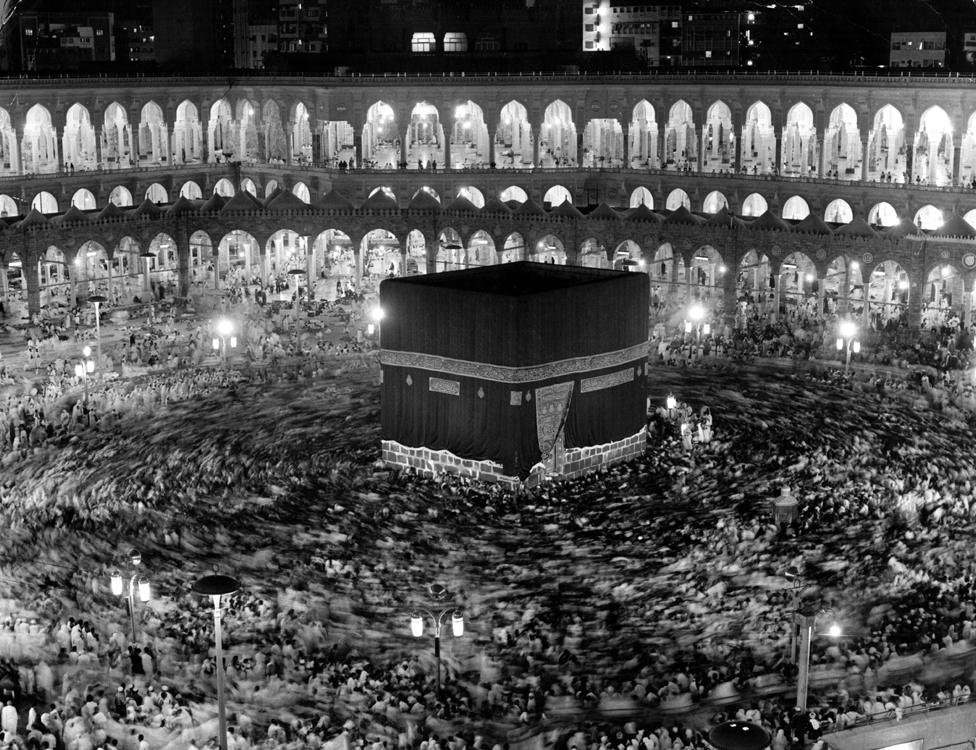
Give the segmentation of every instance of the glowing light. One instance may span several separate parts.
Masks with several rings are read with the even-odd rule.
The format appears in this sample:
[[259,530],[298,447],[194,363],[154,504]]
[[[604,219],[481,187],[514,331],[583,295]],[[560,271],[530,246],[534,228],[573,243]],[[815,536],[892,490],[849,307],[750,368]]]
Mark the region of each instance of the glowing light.
[[909,283],[907,279],[901,279],[898,283],[898,289],[904,291],[909,288]]
[[845,320],[840,322],[838,329],[841,336],[846,339],[850,339],[857,335],[857,326],[852,320]]
[[829,627],[827,633],[830,637],[835,638],[839,638],[842,634],[842,630],[841,626],[837,623],[832,623]]
[[690,320],[694,322],[698,322],[704,319],[705,315],[705,311],[703,307],[699,305],[692,305],[688,311],[688,316]]

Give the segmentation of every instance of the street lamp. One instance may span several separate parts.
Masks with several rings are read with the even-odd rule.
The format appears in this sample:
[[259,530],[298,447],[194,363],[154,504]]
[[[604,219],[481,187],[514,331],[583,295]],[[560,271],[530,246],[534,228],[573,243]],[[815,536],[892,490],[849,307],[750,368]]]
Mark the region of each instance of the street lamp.
[[[798,668],[796,709],[800,712],[806,712],[808,698],[811,646],[814,635],[814,629],[818,615],[827,613],[816,605],[808,604],[797,611],[800,627],[800,650]],[[824,634],[836,639],[842,636],[842,629],[838,623],[833,622]]]
[[141,564],[141,555],[137,549],[131,549],[128,554],[133,571],[126,590],[123,574],[117,570],[112,573],[110,582],[112,593],[116,596],[126,595],[127,604],[130,618],[131,638],[134,644],[137,640],[137,630],[135,612],[135,602],[136,582],[138,577],[138,592],[140,601],[145,602],[150,601],[151,595],[149,579],[139,577],[138,568]]
[[684,324],[685,333],[690,333],[694,330],[698,339],[702,334],[706,336],[710,335],[710,324],[705,319],[706,315],[706,311],[701,305],[695,304],[688,309],[687,318]]
[[228,348],[233,349],[237,347],[237,337],[234,333],[234,324],[232,320],[228,318],[223,317],[217,320],[215,327],[215,335],[212,340],[213,349],[220,352],[221,359],[226,364],[228,353]]
[[848,374],[852,351],[857,355],[860,351],[860,342],[856,339],[857,333],[857,326],[852,320],[842,320],[838,326],[838,331],[839,335],[836,341],[836,347],[838,352],[842,351],[846,349],[845,368],[844,370],[845,376]]
[[305,269],[293,268],[287,272],[295,279],[295,294],[294,313],[296,318],[298,317],[300,308],[300,280],[298,277],[306,273]]
[[227,750],[227,734],[223,655],[222,650],[221,597],[232,594],[240,589],[240,582],[233,577],[217,574],[201,577],[192,587],[195,594],[209,596],[213,604],[214,610],[214,621],[218,711],[218,738],[220,750]]
[[94,362],[90,359],[91,353],[91,346],[85,345],[82,351],[83,357],[74,367],[75,377],[83,381],[84,387],[84,401],[87,405],[89,393],[89,374],[94,371]]
[[100,304],[107,302],[107,298],[102,295],[95,294],[88,297],[89,303],[93,304],[95,309],[96,339],[97,354],[96,359],[96,363],[99,373],[100,379],[103,369],[100,327]]
[[371,311],[369,316],[373,319],[367,326],[367,335],[372,338],[381,328],[381,322],[385,316],[385,313],[382,307],[376,306]]
[[[452,605],[438,611],[422,608],[410,615],[410,626],[412,635],[416,638],[423,636],[424,624],[424,616],[430,617],[434,631],[434,652],[437,668],[437,691],[439,696],[441,690],[441,657],[440,646],[441,630],[446,621],[446,616],[450,614],[452,634],[455,638],[463,637],[464,627],[464,620],[461,611]],[[428,588],[431,597],[437,601],[444,601],[449,595],[447,589],[439,584],[432,584]]]

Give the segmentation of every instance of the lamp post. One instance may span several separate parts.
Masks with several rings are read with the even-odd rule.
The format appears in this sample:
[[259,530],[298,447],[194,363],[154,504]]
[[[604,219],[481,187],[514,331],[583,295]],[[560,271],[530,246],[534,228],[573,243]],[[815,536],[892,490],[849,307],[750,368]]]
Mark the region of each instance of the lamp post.
[[298,277],[306,274],[306,270],[298,268],[291,268],[288,272],[295,280],[295,293],[294,312],[296,319],[299,315],[300,307],[300,280]]
[[[825,614],[824,610],[819,609],[817,605],[807,605],[800,608],[796,613],[800,628],[800,633],[796,707],[798,711],[805,712],[807,708],[809,684],[810,662],[812,641],[815,634],[814,629],[818,615]],[[839,624],[832,623],[825,634],[832,638],[839,638],[842,634],[842,630]]]
[[371,311],[369,316],[373,319],[367,325],[367,334],[371,339],[381,331],[381,322],[385,316],[385,312],[382,307],[376,306]]
[[105,296],[96,294],[88,297],[89,303],[93,304],[95,309],[96,339],[96,364],[100,379],[103,371],[100,325],[100,305],[108,300]]
[[784,576],[791,584],[791,632],[790,636],[791,652],[791,663],[797,665],[797,654],[798,640],[797,636],[798,620],[798,605],[799,597],[805,586],[805,582],[796,566],[789,566],[784,572]]
[[860,352],[860,343],[857,339],[857,326],[852,320],[842,320],[838,326],[838,337],[836,341],[836,347],[839,352],[846,349],[845,365],[844,372],[845,376],[848,374],[852,351],[856,354]]
[[[440,641],[442,628],[446,621],[446,616],[450,614],[452,634],[455,638],[463,637],[464,627],[463,615],[460,610],[453,605],[438,610],[433,610],[422,608],[411,614],[410,619],[411,634],[416,638],[422,637],[423,633],[425,616],[430,618],[434,631],[434,652],[437,670],[437,694],[441,694],[441,662]],[[447,599],[449,594],[446,588],[439,584],[432,584],[427,588],[431,596],[435,601],[441,602]]]
[[686,334],[691,334],[694,330],[697,340],[703,335],[706,336],[710,335],[710,324],[705,319],[706,315],[706,311],[701,305],[695,304],[688,309],[687,318],[684,323],[684,329]]
[[83,357],[74,367],[75,376],[83,381],[84,389],[84,401],[87,405],[89,394],[89,374],[94,371],[94,363],[91,359],[91,348],[87,344],[82,351]]
[[237,347],[237,337],[234,333],[234,324],[232,320],[223,316],[216,322],[215,329],[215,335],[212,340],[212,345],[214,350],[219,352],[222,362],[226,364],[228,357],[228,348],[233,349]]
[[113,594],[117,596],[126,595],[127,604],[130,618],[131,638],[134,644],[137,640],[137,630],[135,612],[135,600],[136,582],[138,577],[138,591],[140,600],[145,603],[151,600],[150,582],[145,578],[139,578],[138,568],[141,564],[141,555],[137,549],[131,549],[128,554],[133,571],[126,590],[123,574],[119,571],[114,571],[111,576],[111,589]]
[[219,574],[213,574],[200,578],[192,587],[195,594],[209,596],[213,604],[218,708],[218,738],[220,750],[227,750],[227,734],[223,655],[222,654],[221,597],[232,594],[240,589],[240,582],[232,577]]

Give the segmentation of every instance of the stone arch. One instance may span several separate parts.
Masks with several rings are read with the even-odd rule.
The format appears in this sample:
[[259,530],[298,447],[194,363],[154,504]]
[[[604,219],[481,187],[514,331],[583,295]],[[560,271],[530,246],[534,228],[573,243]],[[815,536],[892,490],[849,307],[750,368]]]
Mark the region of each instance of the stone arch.
[[38,260],[37,267],[37,273],[40,289],[40,302],[41,306],[58,303],[60,297],[69,307],[74,305],[72,290],[72,270],[63,251],[55,245],[50,245]]
[[481,190],[473,186],[468,185],[466,186],[461,186],[458,190],[457,197],[466,199],[479,209],[483,208],[485,204],[485,199]]
[[778,270],[776,282],[777,295],[779,299],[779,314],[794,313],[803,316],[819,316],[817,293],[819,289],[818,274],[815,262],[803,252],[796,251],[787,255],[783,260]]
[[428,262],[427,241],[424,233],[417,229],[413,229],[407,234],[406,262],[406,266],[403,273],[408,276],[428,273]]
[[919,227],[924,230],[931,231],[939,229],[944,222],[944,216],[942,210],[931,204],[927,204],[919,209],[914,216],[913,222]]
[[651,294],[652,304],[659,305],[664,305],[670,302],[681,302],[687,289],[683,283],[687,275],[684,260],[680,253],[676,253],[671,243],[665,242],[656,247],[653,258],[648,269],[651,280]]
[[552,234],[547,234],[538,239],[531,247],[531,251],[527,259],[536,262],[552,263],[559,265],[566,265],[567,261],[567,255],[564,244],[560,238]]
[[114,101],[106,107],[103,116],[103,127],[101,137],[102,166],[107,169],[120,168],[128,168],[132,166],[132,130],[128,120],[128,113],[119,103]]
[[385,278],[402,275],[402,258],[399,239],[392,231],[382,228],[374,228],[366,233],[359,244],[363,270],[361,291],[375,291],[380,281]]
[[197,230],[190,235],[189,242],[189,262],[192,283],[204,283],[208,277],[213,278],[213,245],[212,240],[208,233],[202,230]]
[[12,197],[6,194],[0,194],[0,216],[7,217],[15,217],[21,214],[16,202]]
[[321,296],[327,299],[337,299],[345,290],[354,288],[359,277],[356,258],[352,240],[346,233],[334,228],[330,228],[318,233],[312,244],[315,268],[321,269],[320,276],[324,277],[325,283]]
[[635,272],[644,272],[646,264],[643,254],[643,250],[637,242],[629,239],[625,239],[619,243],[615,249],[611,260],[612,266],[615,270]]
[[841,103],[832,110],[828,120],[827,128],[824,134],[823,159],[823,172],[824,176],[847,181],[861,179],[863,160],[861,137],[855,110],[848,103]]
[[303,102],[297,102],[292,109],[289,132],[291,142],[290,157],[290,163],[309,166],[313,163],[313,140],[309,110]]
[[570,107],[561,100],[557,99],[546,107],[540,131],[539,157],[541,167],[576,166],[578,162],[577,145],[577,131]]
[[479,229],[474,232],[468,240],[467,255],[468,267],[477,267],[489,265],[494,265],[498,262],[494,240],[487,231]]
[[511,203],[513,202],[521,204],[528,200],[528,195],[524,189],[516,185],[512,185],[502,190],[499,196],[500,200],[504,203]]
[[310,203],[311,199],[310,191],[307,185],[301,181],[297,181],[292,187],[292,193],[301,200],[306,203]]
[[868,223],[873,226],[880,227],[889,227],[898,223],[900,218],[895,208],[889,202],[879,202],[870,209],[868,216]]
[[730,108],[722,101],[716,101],[708,109],[701,137],[702,169],[703,173],[714,173],[732,170],[734,155],[734,143],[735,139]]
[[203,192],[199,184],[192,180],[187,180],[181,187],[179,193],[181,197],[185,197],[189,200],[199,200],[203,199]]
[[851,259],[844,255],[838,255],[828,265],[822,283],[824,303],[824,312],[829,314],[863,316],[863,279],[859,262]]
[[865,281],[867,285],[868,318],[876,328],[881,328],[890,322],[898,322],[907,313],[911,289],[910,279],[906,270],[896,261],[888,259],[877,264]]
[[972,209],[966,213],[962,218],[968,223],[976,230],[976,209]]
[[674,211],[683,206],[690,211],[691,209],[691,201],[686,191],[680,188],[676,188],[670,192],[666,201],[665,209],[669,211]]
[[723,295],[722,278],[726,271],[722,255],[716,248],[709,244],[705,244],[698,247],[692,256],[690,264],[689,284],[691,288],[692,297],[699,301],[712,303],[722,299]]
[[653,194],[646,187],[640,186],[632,191],[629,201],[629,207],[634,208],[643,204],[649,209],[653,210],[654,206],[654,201]]
[[751,193],[743,200],[741,214],[744,217],[758,217],[765,213],[768,209],[768,204],[765,198],[760,193]]
[[776,137],[770,109],[763,101],[756,101],[747,110],[741,133],[740,152],[740,172],[747,174],[771,174],[775,169]]
[[105,247],[99,242],[92,240],[88,240],[81,245],[75,253],[74,268],[78,271],[81,296],[86,297],[92,294],[101,294],[111,299],[115,298],[110,288],[109,267],[113,261]]
[[397,201],[397,197],[391,186],[384,185],[373,188],[370,192],[367,199],[372,197],[377,194],[381,193],[394,201]]
[[679,100],[672,105],[669,112],[669,118],[665,127],[664,142],[664,168],[681,171],[694,168],[697,164],[697,140],[695,136],[696,131],[691,106],[683,100]]
[[805,199],[799,195],[793,195],[784,203],[781,212],[781,216],[784,220],[801,221],[806,218],[810,213],[809,205]]
[[954,137],[951,119],[943,108],[933,105],[923,113],[919,122],[919,129],[915,137],[912,172],[914,183],[926,185],[944,186],[952,184],[954,164]]
[[200,163],[204,160],[203,143],[203,131],[197,107],[190,100],[184,100],[177,106],[176,118],[174,122],[172,144],[172,156],[174,164],[183,164]]
[[643,168],[656,169],[660,167],[660,159],[658,155],[658,141],[659,131],[654,107],[644,98],[634,106],[628,133],[629,141],[630,168]]
[[334,168],[339,168],[341,163],[344,168],[355,168],[357,159],[354,128],[348,121],[340,120],[322,122],[321,130],[321,159],[328,165]]
[[168,162],[170,152],[168,130],[162,109],[155,101],[149,101],[141,108],[138,129],[138,161],[140,165],[147,166],[164,164]]
[[800,102],[789,109],[782,137],[782,159],[780,167],[781,173],[786,176],[816,176],[819,172],[820,151],[812,109],[807,104]]
[[231,284],[249,282],[253,276],[256,269],[263,282],[266,277],[263,259],[257,239],[249,232],[239,229],[234,229],[226,234],[219,240],[214,258],[214,272],[218,274],[219,280]]
[[0,174],[20,174],[20,157],[17,139],[17,135],[10,116],[6,109],[0,107]]
[[288,146],[286,140],[284,128],[282,123],[280,109],[277,102],[269,98],[262,106],[262,135],[264,146],[264,153],[267,163],[285,164],[288,158]]
[[489,161],[489,133],[481,107],[469,99],[455,108],[451,130],[451,152],[449,168],[486,167]]
[[153,203],[160,204],[168,203],[168,193],[166,189],[162,184],[155,182],[148,187],[145,193],[145,198]]
[[867,160],[865,173],[868,180],[901,183],[906,182],[907,162],[907,145],[905,141],[904,121],[901,112],[890,104],[885,104],[874,115],[872,128],[869,134]]
[[435,199],[438,203],[442,202],[440,197],[436,190],[429,186],[423,184],[411,197],[411,203],[422,193],[429,195]]
[[97,156],[97,140],[95,131],[89,111],[85,106],[79,103],[74,103],[67,111],[65,117],[65,126],[62,137],[62,145],[63,161],[65,165],[79,171],[94,170],[99,168]]
[[435,106],[425,101],[416,103],[412,111],[405,140],[406,148],[405,157],[408,169],[426,169],[445,166],[444,130],[439,118],[439,112]]
[[495,134],[495,159],[498,167],[518,169],[531,168],[534,162],[534,142],[532,128],[525,106],[513,99],[501,108],[499,124]]
[[831,201],[825,209],[824,217],[824,221],[828,223],[841,224],[846,224],[852,222],[854,217],[853,210],[850,205],[846,200],[838,198]]
[[59,211],[59,205],[57,200],[53,194],[47,191],[39,191],[33,198],[31,202],[31,208],[37,210],[43,214],[57,214]]
[[255,197],[257,197],[257,188],[255,182],[250,178],[246,177],[241,180],[240,185],[240,190],[246,192]]
[[141,265],[143,274],[148,273],[146,284],[150,292],[152,298],[162,298],[165,294],[167,289],[175,290],[178,284],[178,271],[179,267],[177,245],[172,236],[161,231],[155,235],[148,245],[148,250],[151,256],[142,259]]
[[208,141],[207,159],[213,163],[223,160],[225,153],[233,153],[236,148],[233,118],[230,104],[225,97],[214,102],[210,109],[207,127]]
[[607,249],[598,239],[591,237],[584,240],[580,245],[577,258],[577,264],[584,267],[608,269],[612,268],[612,264],[607,256]]
[[623,132],[620,122],[615,118],[595,118],[587,121],[583,135],[583,149],[580,166],[587,168],[619,168],[623,163]]
[[459,233],[452,227],[446,227],[438,234],[437,243],[436,264],[435,268],[437,272],[460,270],[466,268],[468,259]]
[[231,180],[225,177],[226,178],[220,178],[214,185],[213,190],[213,194],[219,195],[224,198],[230,198],[234,196],[235,192],[235,188]]
[[118,185],[114,187],[109,195],[109,202],[119,207],[129,207],[133,205],[133,196],[130,190],[126,187],[122,185]]
[[81,210],[85,211],[94,210],[97,206],[95,197],[91,191],[85,188],[79,188],[74,194],[71,200],[71,204]]
[[503,244],[503,249],[499,256],[499,263],[515,262],[527,259],[526,248],[526,243],[523,235],[518,232],[513,232],[506,237]]
[[967,127],[961,141],[960,156],[959,179],[958,184],[963,187],[976,187],[976,111],[968,119]]
[[573,203],[573,197],[571,192],[565,187],[561,185],[554,185],[547,190],[543,199],[543,205],[553,208],[565,202]]
[[265,242],[264,255],[266,259],[268,275],[276,278],[288,284],[288,288],[281,293],[281,300],[295,299],[295,289],[306,283],[307,279],[296,274],[289,274],[290,270],[297,270],[308,271],[308,255],[307,238],[290,228],[281,228],[272,233]]
[[278,189],[279,185],[277,179],[269,179],[265,186],[265,199],[270,198]]
[[703,202],[702,209],[703,213],[710,214],[715,214],[724,208],[727,209],[729,205],[727,198],[724,194],[717,190],[709,193],[705,198]]
[[259,130],[257,119],[258,105],[247,98],[238,99],[235,110],[238,136],[235,152],[239,160],[245,164],[255,164],[260,161],[261,149],[261,134]]
[[386,168],[396,168],[401,162],[400,137],[394,111],[390,105],[382,101],[377,101],[367,109],[366,121],[362,131],[362,156],[365,167]]
[[958,329],[964,314],[964,304],[965,285],[963,277],[959,269],[951,263],[940,263],[929,270],[923,287],[921,319],[924,327],[938,329],[956,319],[952,327]]

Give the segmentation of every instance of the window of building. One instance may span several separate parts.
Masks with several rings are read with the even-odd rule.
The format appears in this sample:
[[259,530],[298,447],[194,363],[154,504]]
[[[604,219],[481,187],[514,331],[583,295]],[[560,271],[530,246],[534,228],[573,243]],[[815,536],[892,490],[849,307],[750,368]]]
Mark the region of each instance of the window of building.
[[501,46],[499,41],[494,36],[485,34],[478,37],[476,41],[476,50],[483,52],[492,52],[499,51]]
[[594,24],[585,24],[585,28],[584,26],[586,32],[593,32],[594,30]]
[[585,49],[591,50],[594,49],[594,42],[592,41],[586,41],[584,47],[585,45]]
[[413,34],[412,38],[411,47],[412,52],[432,52],[436,51],[436,38],[434,34],[430,32],[418,32]]
[[444,46],[443,48],[445,52],[467,52],[468,48],[467,35],[462,32],[447,32],[444,37]]

